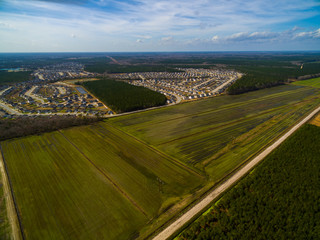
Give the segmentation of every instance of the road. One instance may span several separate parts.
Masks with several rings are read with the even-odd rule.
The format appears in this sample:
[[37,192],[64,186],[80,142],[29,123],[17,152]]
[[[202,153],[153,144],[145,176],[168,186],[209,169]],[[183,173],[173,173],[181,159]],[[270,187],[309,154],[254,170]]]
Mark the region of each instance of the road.
[[12,239],[14,240],[18,240],[22,239],[20,228],[17,216],[16,210],[12,196],[7,174],[4,166],[4,162],[2,157],[2,153],[0,151],[0,171],[2,179],[2,183],[3,187],[5,200],[7,213],[7,217],[12,230]]
[[181,228],[190,220],[203,210],[216,199],[219,195],[225,191],[233,185],[240,179],[244,176],[255,166],[260,162],[283,142],[299,128],[305,123],[307,122],[315,115],[320,111],[320,107],[316,109],[277,140],[270,146],[253,159],[231,177],[219,186],[213,190],[204,198],[198,203],[180,217],[173,222],[152,239],[155,240],[164,240],[169,238],[173,234]]
[[232,78],[219,86],[212,91],[211,93],[213,94],[219,92],[220,89],[222,89],[228,84],[232,82],[237,80],[237,79],[241,78],[242,75],[240,74],[238,74],[237,77]]
[[28,90],[25,94],[26,96],[30,97],[36,101],[41,102],[39,103],[45,104],[45,103],[44,99],[41,98],[33,94],[33,92],[37,87],[38,86],[33,86],[32,88]]
[[5,103],[0,100],[0,108],[4,109],[4,110],[10,114],[17,115],[24,115],[13,108],[9,106]]
[[108,56],[105,56],[114,62],[115,63],[119,65],[123,65],[117,61],[117,60],[112,57]]
[[0,90],[0,95],[1,97],[3,93],[8,90],[12,88],[13,87],[9,87],[1,91]]

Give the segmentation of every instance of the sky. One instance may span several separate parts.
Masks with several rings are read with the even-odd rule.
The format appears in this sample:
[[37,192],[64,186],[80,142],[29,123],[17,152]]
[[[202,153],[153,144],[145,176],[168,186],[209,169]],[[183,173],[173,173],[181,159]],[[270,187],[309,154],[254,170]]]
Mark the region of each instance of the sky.
[[135,52],[180,51],[273,51],[320,50],[320,0],[63,0],[0,0],[0,52]]

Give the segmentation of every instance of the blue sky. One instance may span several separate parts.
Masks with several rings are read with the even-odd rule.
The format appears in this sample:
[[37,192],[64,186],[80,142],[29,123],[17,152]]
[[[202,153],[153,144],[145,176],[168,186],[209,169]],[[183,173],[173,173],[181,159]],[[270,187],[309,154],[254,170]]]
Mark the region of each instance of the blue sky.
[[288,50],[320,50],[320,0],[314,0],[172,0],[48,0],[0,0],[0,52],[97,52],[104,51],[108,52],[147,51],[265,51]]

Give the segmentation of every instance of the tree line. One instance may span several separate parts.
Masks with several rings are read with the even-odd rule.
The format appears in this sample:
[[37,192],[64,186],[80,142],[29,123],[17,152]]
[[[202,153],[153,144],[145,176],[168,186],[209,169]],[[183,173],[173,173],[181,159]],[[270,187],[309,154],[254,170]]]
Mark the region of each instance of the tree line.
[[240,66],[234,67],[239,71],[246,74],[227,89],[228,94],[238,94],[246,92],[275,86],[280,85],[287,83],[291,80],[298,79],[306,79],[317,75],[320,71],[320,63],[307,63],[302,66],[277,66],[275,61],[271,66],[267,65],[265,66],[261,65],[257,66]]
[[17,117],[13,119],[0,119],[0,140],[4,140],[17,137],[21,137],[30,135],[39,134],[52,131],[70,127],[75,126],[90,124],[101,120],[100,118],[94,117],[87,117],[67,116],[63,116],[55,115],[53,116],[23,116]]

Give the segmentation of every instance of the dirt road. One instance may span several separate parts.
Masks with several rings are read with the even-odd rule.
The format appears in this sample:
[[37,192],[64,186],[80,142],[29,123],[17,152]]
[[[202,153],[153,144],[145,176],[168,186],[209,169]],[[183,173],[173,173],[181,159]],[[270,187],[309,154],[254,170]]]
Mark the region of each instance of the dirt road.
[[10,186],[7,175],[5,170],[4,163],[2,156],[2,154],[0,151],[0,169],[2,180],[3,187],[6,205],[7,213],[7,218],[8,218],[12,233],[12,239],[14,240],[18,240],[22,239],[21,232],[15,207],[13,199],[11,193]]
[[253,159],[226,181],[212,191],[203,199],[189,210],[154,237],[153,240],[163,240],[168,238],[174,233],[184,226],[189,220],[195,216],[211,203],[215,199],[223,192],[225,191],[251,170],[255,166],[283,142],[299,128],[308,121],[316,114],[320,111],[320,107],[319,107],[311,113],[296,125],[292,128],[285,134],[277,140],[270,146],[257,156]]

